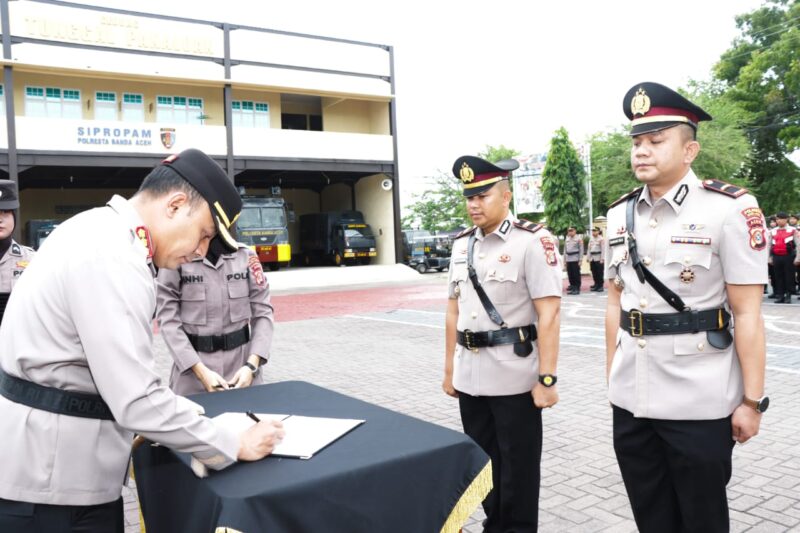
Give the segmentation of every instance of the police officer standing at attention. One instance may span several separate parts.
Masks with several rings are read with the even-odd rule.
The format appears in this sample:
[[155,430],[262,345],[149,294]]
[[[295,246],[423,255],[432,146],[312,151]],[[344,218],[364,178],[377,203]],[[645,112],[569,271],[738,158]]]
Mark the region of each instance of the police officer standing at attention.
[[613,406],[614,447],[636,522],[640,532],[722,532],[730,530],[726,486],[731,476],[733,445],[756,436],[769,399],[764,395],[765,337],[761,313],[762,287],[767,278],[766,222],[755,198],[742,188],[712,179],[699,180],[690,167],[700,148],[695,136],[699,121],[712,119],[706,112],[676,92],[660,84],[647,82],[634,85],[624,97],[623,108],[631,123],[631,166],[641,186],[615,202],[608,213],[608,229],[616,235],[607,240],[606,278],[613,278],[609,291],[606,319],[607,371],[610,401]]
[[12,237],[16,225],[17,215],[16,210],[20,207],[17,183],[11,180],[0,180],[0,322],[3,317],[10,293],[18,279],[25,269],[35,253],[33,249],[19,244]]
[[235,252],[210,250],[207,256],[179,266],[177,270],[161,269],[158,275],[158,304],[157,317],[160,323],[162,335],[173,357],[170,386],[177,394],[185,395],[225,389],[229,387],[240,388],[262,383],[261,368],[268,358],[273,334],[273,309],[270,303],[268,284],[257,255],[244,244],[239,243]]
[[791,303],[791,294],[794,290],[795,280],[795,270],[794,263],[796,252],[795,244],[796,240],[796,229],[788,224],[788,213],[779,211],[776,215],[777,226],[770,231],[771,243],[769,261],[773,268],[773,293],[777,298],[776,303],[783,304]]
[[564,260],[568,277],[569,283],[567,294],[580,294],[581,282],[580,263],[584,255],[584,245],[582,236],[577,235],[576,228],[571,226],[567,231],[567,235],[564,241]]
[[129,201],[115,195],[106,206],[86,211],[57,226],[13,290],[0,331],[0,449],[4,462],[0,485],[0,531],[44,533],[70,531],[106,533],[123,531],[122,486],[128,466],[134,432],[169,447],[192,454],[198,460],[212,469],[224,468],[237,460],[257,460],[270,453],[283,434],[282,426],[265,420],[238,434],[198,415],[194,408],[163,385],[155,371],[152,349],[152,320],[156,307],[155,268],[173,268],[205,254],[212,238],[233,251],[237,246],[228,232],[242,208],[239,195],[223,170],[203,152],[191,149],[166,159],[145,178],[139,190]]
[[599,227],[593,227],[591,231],[591,236],[588,242],[586,258],[589,263],[594,283],[590,290],[603,293],[604,277],[603,279],[604,271],[605,251],[604,240],[602,236],[602,232]]
[[562,285],[557,240],[540,225],[518,220],[509,213],[511,194],[508,179],[511,171],[519,167],[516,160],[504,160],[493,164],[478,157],[464,156],[456,160],[452,171],[462,182],[468,212],[475,226],[459,234],[453,243],[449,274],[443,390],[449,395],[458,398],[464,432],[475,440],[492,459],[493,488],[483,503],[487,518],[484,525],[486,532],[532,532],[537,530],[542,442],[542,409],[557,404],[556,378]]

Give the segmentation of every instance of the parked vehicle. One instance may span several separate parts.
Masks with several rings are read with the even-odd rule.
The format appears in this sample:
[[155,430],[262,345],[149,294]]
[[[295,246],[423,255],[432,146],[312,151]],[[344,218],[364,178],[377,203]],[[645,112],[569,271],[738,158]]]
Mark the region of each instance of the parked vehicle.
[[28,245],[36,250],[40,248],[44,241],[57,226],[59,222],[58,220],[50,219],[41,219],[37,220],[31,220],[26,223],[26,236],[25,238]]
[[452,238],[448,235],[430,235],[418,237],[411,242],[411,255],[408,265],[421,273],[423,273],[430,269],[434,269],[440,272],[449,267],[452,244]]
[[291,248],[289,240],[285,202],[282,198],[251,196],[242,196],[243,207],[237,223],[237,232],[238,240],[250,246],[257,254],[261,263],[274,271],[289,265],[291,258]]
[[363,214],[358,211],[342,211],[338,212],[312,213],[300,216],[300,247],[306,264],[317,264],[327,262],[335,265],[352,264],[369,264],[371,258],[377,256],[375,237],[370,227],[364,220]]

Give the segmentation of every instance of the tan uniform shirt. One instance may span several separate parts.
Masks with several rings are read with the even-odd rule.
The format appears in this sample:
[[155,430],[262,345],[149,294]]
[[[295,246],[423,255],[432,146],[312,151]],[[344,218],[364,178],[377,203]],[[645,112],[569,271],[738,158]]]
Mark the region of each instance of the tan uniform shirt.
[[[268,360],[273,333],[273,309],[270,303],[269,286],[256,254],[243,244],[237,252],[220,256],[215,265],[207,259],[200,259],[183,265],[177,270],[160,269],[158,276],[157,317],[160,323],[161,333],[173,357],[174,362],[169,385],[176,393],[184,395],[205,392],[205,388],[190,369],[200,361],[229,382],[252,354]],[[196,352],[185,334],[206,335],[219,335],[233,332],[250,325],[250,341],[232,350],[212,352]],[[263,383],[260,367],[252,384]]]
[[[535,324],[538,318],[531,299],[562,295],[561,267],[557,242],[547,230],[541,229],[535,233],[513,226],[514,219],[510,214],[493,233],[484,236],[481,229],[477,229],[473,256],[474,266],[479,280],[490,299],[508,326],[513,327]],[[492,396],[518,394],[531,390],[538,379],[538,343],[534,341],[534,351],[524,359],[514,354],[512,344],[481,348],[476,353],[457,344],[454,355],[453,387],[459,391],[476,396]],[[467,246],[469,237],[458,238],[453,244],[449,273],[449,299],[458,299],[458,330],[486,331],[500,329],[489,317],[481,303],[467,275]]]
[[10,293],[14,287],[17,281],[26,268],[36,252],[31,248],[19,244],[12,239],[11,245],[5,254],[0,259],[0,293]]
[[598,235],[597,237],[592,236],[589,238],[586,257],[589,262],[601,262],[605,261],[605,250],[603,237]]
[[564,256],[563,258],[564,262],[580,262],[582,257],[584,254],[584,245],[582,235],[576,235],[573,237],[565,236],[564,245]]
[[[754,197],[748,194],[735,198],[704,189],[692,170],[671,190],[653,203],[646,185],[637,202],[634,225],[639,255],[645,265],[694,311],[724,307],[730,311],[725,284],[762,284],[767,282],[767,235],[763,215]],[[705,333],[632,337],[621,323],[609,379],[609,398],[612,403],[631,412],[637,417],[680,420],[717,419],[726,417],[741,403],[743,394],[742,374],[734,343],[729,348],[719,349],[708,344]],[[626,201],[608,211],[606,278],[620,277],[625,286],[621,295],[621,308],[626,311],[637,309],[645,313],[672,313],[676,312],[650,285],[640,283],[631,264],[624,235],[626,231]]]
[[15,285],[0,331],[0,364],[6,373],[49,387],[101,395],[117,421],[112,421],[66,416],[32,408],[0,397],[0,454],[4,459],[0,481],[0,498],[37,503],[65,505],[91,505],[118,500],[128,465],[133,432],[194,456],[211,468],[222,468],[232,463],[238,454],[239,436],[229,430],[218,429],[209,419],[200,416],[170,390],[157,376],[152,349],[152,322],[156,304],[154,274],[148,259],[148,249],[133,233],[144,224],[131,204],[117,195],[104,207],[84,212],[59,225]]

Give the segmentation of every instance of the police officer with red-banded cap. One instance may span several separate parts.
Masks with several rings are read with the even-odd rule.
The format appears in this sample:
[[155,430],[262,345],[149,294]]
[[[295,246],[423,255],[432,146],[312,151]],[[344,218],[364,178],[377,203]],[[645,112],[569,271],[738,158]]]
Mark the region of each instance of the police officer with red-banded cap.
[[518,161],[506,160],[492,163],[476,156],[461,156],[454,164],[453,173],[462,183],[468,213],[475,225],[457,236],[453,244],[449,274],[446,331],[444,393],[458,398],[464,431],[491,457],[493,488],[483,503],[487,518],[483,526],[486,533],[504,532],[529,533],[537,531],[542,443],[542,409],[552,407],[558,402],[557,381],[560,299],[562,290],[561,267],[557,241],[543,225],[517,219],[509,213],[511,194],[509,184],[510,172],[518,167]]
[[795,284],[795,268],[794,264],[797,252],[796,246],[797,236],[797,229],[788,224],[789,215],[782,211],[775,215],[777,223],[776,227],[770,230],[770,256],[769,261],[773,268],[773,291],[777,298],[775,303],[784,304],[790,303]]
[[638,529],[644,533],[689,531],[722,532],[730,530],[726,486],[731,476],[733,445],[746,442],[758,433],[762,414],[770,403],[764,394],[765,338],[761,309],[763,284],[767,281],[767,234],[764,217],[755,198],[743,188],[714,179],[698,179],[690,167],[700,149],[696,134],[699,122],[712,119],[703,109],[664,85],[645,81],[632,87],[623,99],[624,112],[631,121],[631,166],[641,186],[613,203],[608,213],[608,237],[606,241],[606,278],[610,281],[606,320],[607,375],[613,414],[614,447]]
[[213,421],[199,415],[194,404],[174,394],[156,375],[152,345],[152,320],[156,307],[155,274],[158,267],[175,268],[205,254],[212,242],[226,250],[236,250],[230,231],[243,205],[236,190],[219,165],[201,151],[191,149],[166,159],[145,178],[138,192],[129,200],[115,195],[106,206],[86,211],[64,222],[53,231],[13,290],[0,331],[0,435],[0,455],[5,459],[0,482],[0,531],[50,532],[54,531],[123,532],[121,489],[128,466],[133,433],[188,454],[212,469],[223,469],[237,460],[257,460],[270,453],[283,434],[281,425],[263,421],[240,433],[216,425]]
[[20,206],[17,183],[11,180],[0,180],[0,321],[2,321],[5,308],[12,289],[36,252],[31,248],[21,245],[14,240],[12,236],[17,222],[17,210]]

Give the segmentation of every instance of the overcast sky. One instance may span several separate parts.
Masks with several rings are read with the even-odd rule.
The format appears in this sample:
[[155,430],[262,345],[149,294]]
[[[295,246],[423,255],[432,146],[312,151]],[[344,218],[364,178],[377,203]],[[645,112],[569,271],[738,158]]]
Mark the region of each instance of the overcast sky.
[[621,98],[631,85],[643,81],[657,81],[673,87],[684,85],[689,79],[707,79],[715,62],[737,34],[734,16],[760,7],[762,0],[613,0],[533,1],[411,0],[390,2],[381,0],[294,0],[287,2],[228,0],[221,2],[140,0],[135,4],[98,0],[86,3],[121,6],[135,10],[236,23],[394,45],[401,187],[404,200],[424,187],[423,177],[448,170],[459,155],[479,152],[487,145],[503,145],[527,153],[546,151],[554,131],[564,125],[577,144],[590,134],[624,123]]

